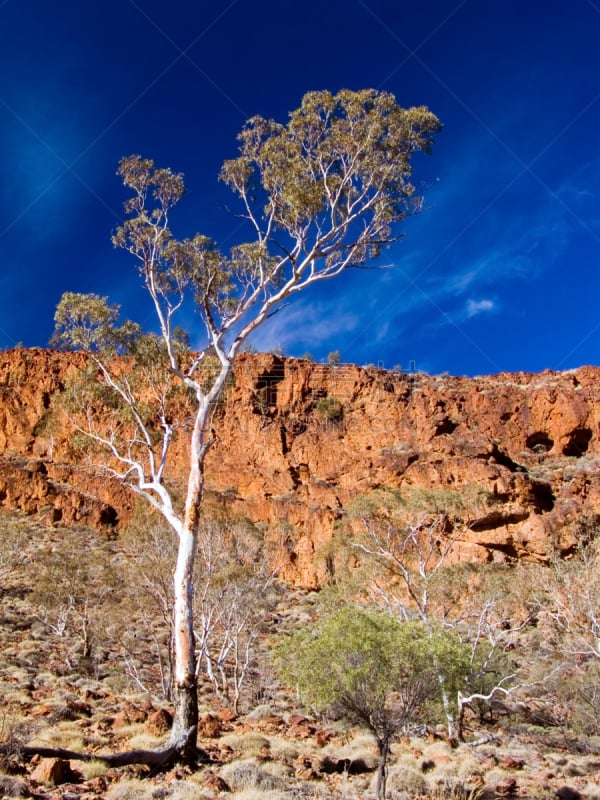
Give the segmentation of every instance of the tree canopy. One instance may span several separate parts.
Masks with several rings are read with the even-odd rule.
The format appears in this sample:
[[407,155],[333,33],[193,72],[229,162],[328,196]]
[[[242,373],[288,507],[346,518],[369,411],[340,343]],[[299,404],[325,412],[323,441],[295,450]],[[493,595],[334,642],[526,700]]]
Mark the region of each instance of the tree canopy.
[[[209,341],[221,359],[234,355],[245,338],[265,320],[282,300],[316,281],[335,276],[350,266],[363,266],[379,255],[382,247],[399,237],[395,225],[420,209],[422,201],[411,181],[413,155],[419,151],[429,152],[435,134],[442,128],[437,118],[425,107],[402,109],[391,94],[374,90],[342,91],[335,95],[325,91],[307,93],[286,126],[255,115],[239,134],[239,157],[224,162],[220,177],[241,200],[241,216],[248,222],[251,240],[238,244],[225,255],[210,237],[198,234],[179,240],[170,231],[170,213],[184,193],[183,175],[154,165],[153,161],[136,155],[122,159],[118,173],[132,194],[124,207],[129,218],[114,232],[113,243],[133,254],[157,312],[160,331],[171,368],[182,370],[182,356],[175,345],[182,342],[174,320],[189,295],[202,318]],[[97,295],[65,294],[57,310],[55,342],[64,346],[94,350],[110,345],[122,353],[136,347],[142,330],[130,322],[118,326],[118,308]],[[198,363],[196,359],[185,373],[193,376]],[[230,333],[234,338],[227,348],[224,341]]]

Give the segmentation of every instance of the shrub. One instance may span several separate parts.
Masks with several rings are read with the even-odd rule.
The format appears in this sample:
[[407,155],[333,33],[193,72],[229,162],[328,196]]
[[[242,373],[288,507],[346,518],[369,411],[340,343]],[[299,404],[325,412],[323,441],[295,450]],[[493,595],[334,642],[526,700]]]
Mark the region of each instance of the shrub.
[[323,420],[330,421],[336,421],[341,419],[343,415],[343,408],[341,403],[338,399],[331,397],[327,397],[320,400],[319,401],[316,408],[318,416]]
[[387,613],[370,611],[352,606],[346,606],[330,614],[314,628],[301,630],[284,640],[276,650],[276,659],[283,677],[297,686],[303,700],[319,711],[327,711],[367,728],[376,740],[378,751],[377,797],[381,800],[385,797],[386,771],[392,741],[407,724],[423,717],[432,701],[437,699],[440,690],[438,671],[442,672],[448,687],[460,683],[464,670],[462,645],[451,635],[417,621],[402,622]]

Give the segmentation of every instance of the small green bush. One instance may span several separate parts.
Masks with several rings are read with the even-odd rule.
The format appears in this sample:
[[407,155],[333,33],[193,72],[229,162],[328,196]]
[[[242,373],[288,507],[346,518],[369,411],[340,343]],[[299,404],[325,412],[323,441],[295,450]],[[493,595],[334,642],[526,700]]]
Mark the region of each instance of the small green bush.
[[341,403],[338,399],[331,397],[327,397],[320,399],[316,407],[317,413],[322,420],[332,421],[336,421],[341,419],[343,415],[343,408]]

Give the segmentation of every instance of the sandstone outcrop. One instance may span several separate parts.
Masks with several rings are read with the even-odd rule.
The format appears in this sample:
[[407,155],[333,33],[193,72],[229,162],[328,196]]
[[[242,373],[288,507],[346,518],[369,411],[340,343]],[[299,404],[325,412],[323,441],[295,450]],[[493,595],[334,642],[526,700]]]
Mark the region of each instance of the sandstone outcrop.
[[[302,360],[244,354],[236,362],[235,378],[214,418],[214,444],[207,459],[206,478],[213,499],[259,524],[280,577],[309,587],[320,583],[326,567],[317,556],[329,539],[345,505],[357,494],[386,485],[454,489],[476,485],[495,495],[494,508],[474,522],[454,557],[479,561],[523,559],[544,560],[554,548],[566,554],[574,545],[583,521],[600,520],[600,368],[586,367],[564,373],[504,374],[474,378],[395,373],[375,368],[318,365]],[[0,503],[58,524],[86,523],[107,531],[124,526],[132,511],[133,497],[116,482],[102,475],[72,446],[73,432],[66,423],[58,424],[53,409],[69,373],[86,364],[84,355],[22,349],[0,353]],[[183,479],[186,457],[185,441],[178,442],[170,468],[174,479]]]

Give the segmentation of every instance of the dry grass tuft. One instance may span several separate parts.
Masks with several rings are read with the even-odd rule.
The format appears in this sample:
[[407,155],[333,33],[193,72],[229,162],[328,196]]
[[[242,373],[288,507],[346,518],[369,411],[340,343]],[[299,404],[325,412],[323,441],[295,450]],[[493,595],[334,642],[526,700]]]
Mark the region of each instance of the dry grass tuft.
[[160,748],[166,740],[166,736],[158,737],[146,732],[140,732],[129,739],[127,744],[128,748],[135,750],[151,750]]
[[477,758],[468,752],[456,751],[456,758],[452,761],[436,763],[430,774],[435,781],[440,782],[457,780],[468,784],[473,783],[480,784],[483,777],[484,771],[481,764]]
[[307,752],[312,749],[310,743],[295,741],[291,741],[278,737],[269,737],[270,749],[271,758],[280,760],[289,761],[297,759],[302,754]]
[[25,782],[21,779],[6,775],[0,775],[0,796],[3,798],[10,798],[29,797],[30,795]]
[[[169,800],[198,800],[201,798],[213,798],[214,796],[210,790],[203,791],[193,781],[185,781],[177,780],[169,785],[168,794],[160,795],[162,797],[169,798]],[[159,796],[155,793],[155,797]]]
[[221,776],[234,791],[255,790],[259,790],[264,792],[271,791],[281,791],[285,789],[285,782],[282,778],[264,770],[255,763],[249,760],[232,762],[224,766],[221,771]]
[[225,735],[220,739],[221,743],[230,747],[236,752],[251,757],[260,755],[270,751],[271,744],[269,739],[261,734],[253,733],[246,733],[238,734],[233,733]]
[[340,759],[363,760],[370,768],[375,769],[377,763],[377,759],[373,737],[369,734],[359,732],[349,741],[343,745],[333,742],[328,743],[321,751],[323,756],[329,756]]
[[81,773],[86,781],[98,777],[105,775],[109,768],[104,762],[97,760],[92,760],[94,761],[79,762],[76,769]]
[[443,741],[437,741],[429,744],[423,748],[423,759],[435,761],[438,759],[443,762],[447,762],[452,757],[453,751],[449,744]]
[[479,800],[485,796],[484,790],[480,787],[474,788],[466,786],[461,781],[450,781],[439,782],[431,788],[428,796],[429,800]]
[[[410,767],[394,765],[389,769],[388,776],[388,790],[398,800],[409,800],[414,797],[421,795],[427,796],[429,789],[429,783],[420,771]],[[376,776],[373,776],[371,783],[371,790],[374,791],[376,783]]]
[[111,785],[106,792],[105,796],[105,800],[152,800],[155,796],[153,787],[138,780],[127,779]]
[[49,727],[40,731],[33,739],[28,742],[30,746],[62,748],[79,752],[81,752],[85,750],[82,734],[80,729],[73,729],[70,723],[65,723],[54,727]]
[[257,720],[269,718],[277,715],[277,713],[270,704],[262,704],[257,706],[253,709],[247,714],[247,718]]

